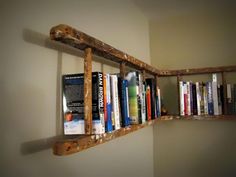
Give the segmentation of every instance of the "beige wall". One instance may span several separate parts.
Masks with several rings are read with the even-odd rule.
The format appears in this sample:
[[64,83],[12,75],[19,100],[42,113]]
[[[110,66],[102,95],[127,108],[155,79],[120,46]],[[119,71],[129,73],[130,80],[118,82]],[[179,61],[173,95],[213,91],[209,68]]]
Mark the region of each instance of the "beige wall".
[[[189,8],[183,8],[179,10],[177,6],[174,12],[168,14],[171,10],[166,12],[166,15],[150,22],[150,41],[152,64],[161,69],[176,69],[232,65],[236,65],[235,24],[235,6],[231,6],[217,0],[218,5],[214,3],[200,5],[199,7],[187,9]],[[235,168],[236,162],[236,153],[235,149],[236,145],[235,137],[236,131],[235,129],[236,125],[235,121],[214,121],[176,121],[172,122],[163,122],[156,125],[154,129],[154,168],[156,177],[217,177],[231,177],[236,176]],[[177,97],[176,78],[160,79],[160,81],[163,97],[163,101],[169,112],[172,114],[178,113],[177,102]],[[236,83],[235,78],[236,74],[232,77],[227,77],[228,81]],[[199,76],[193,78],[183,77],[187,80],[202,80]],[[212,79],[210,74],[202,79],[205,81]]]
[[[0,70],[1,116],[0,132],[2,142],[0,154],[0,172],[2,177],[11,177],[15,176],[30,177],[54,176],[61,177],[106,177],[114,176],[153,177],[153,136],[152,126],[110,142],[87,150],[83,152],[64,157],[53,156],[50,146],[55,137],[61,134],[60,89],[60,74],[65,73],[83,72],[82,61],[79,57],[63,52],[68,51],[81,57],[81,53],[52,44],[47,38],[51,27],[61,23],[69,24],[101,40],[150,64],[148,21],[131,1],[111,1],[107,0],[95,1],[65,0],[37,1],[24,0],[20,1],[7,0],[1,3],[0,9],[1,37],[1,58]],[[118,71],[95,63],[93,69],[97,70]]]

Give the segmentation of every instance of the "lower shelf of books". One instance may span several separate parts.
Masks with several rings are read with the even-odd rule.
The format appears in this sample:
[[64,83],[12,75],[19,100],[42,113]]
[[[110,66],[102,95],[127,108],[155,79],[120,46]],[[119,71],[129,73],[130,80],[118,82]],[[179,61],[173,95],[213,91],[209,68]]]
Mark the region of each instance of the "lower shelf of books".
[[230,115],[208,116],[178,116],[169,115],[165,116],[162,116],[156,119],[147,122],[143,124],[132,125],[128,127],[122,128],[118,130],[114,131],[110,133],[106,133],[99,135],[84,135],[76,137],[71,138],[70,136],[56,142],[55,143],[53,147],[53,153],[56,155],[67,155],[82,151],[89,148],[105,143],[116,138],[121,137],[140,129],[148,126],[153,125],[158,122],[168,121],[175,120],[179,121],[184,120],[205,120],[209,121],[222,120],[236,120],[236,115]]

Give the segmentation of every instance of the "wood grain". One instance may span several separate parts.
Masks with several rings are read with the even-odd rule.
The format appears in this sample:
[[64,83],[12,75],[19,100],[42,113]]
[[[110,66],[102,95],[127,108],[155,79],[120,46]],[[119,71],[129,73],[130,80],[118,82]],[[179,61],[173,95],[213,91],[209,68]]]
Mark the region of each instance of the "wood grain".
[[130,66],[138,69],[143,70],[143,69],[150,73],[155,74],[159,73],[159,70],[152,66],[145,63],[140,60],[139,60],[134,57],[127,54],[97,39],[67,25],[61,24],[50,29],[50,38],[53,40],[59,41],[66,44],[79,49],[81,50],[85,50],[87,48],[92,48],[95,54],[97,55],[113,61],[121,63],[122,62],[126,62],[126,64]]
[[70,139],[66,139],[59,141],[56,142],[53,147],[53,153],[56,155],[62,156],[63,155],[67,155],[82,151],[87,149],[110,141],[136,131],[145,127],[159,123],[167,121],[175,121],[173,120],[179,121],[183,120],[190,121],[214,121],[218,120],[223,121],[236,121],[236,115],[232,116],[228,115],[229,116],[224,116],[220,115],[222,116],[162,116],[153,120],[147,122],[143,124],[133,125],[129,127],[120,129],[112,132],[99,135],[93,135]]
[[84,116],[85,130],[85,134],[89,134],[88,135],[92,134],[93,127],[92,126],[92,50],[91,48],[87,48],[85,49],[84,66]]

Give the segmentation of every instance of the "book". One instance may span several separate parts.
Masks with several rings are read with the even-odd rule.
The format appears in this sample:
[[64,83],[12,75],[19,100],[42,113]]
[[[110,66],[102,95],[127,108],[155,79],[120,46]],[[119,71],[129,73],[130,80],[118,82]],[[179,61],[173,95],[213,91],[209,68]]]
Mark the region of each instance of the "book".
[[137,76],[135,71],[128,73],[125,78],[127,80],[128,84],[128,89],[129,105],[130,122],[132,124],[139,124],[139,115],[138,96],[138,92],[139,90],[137,84]]
[[120,108],[119,104],[118,87],[118,79],[117,75],[110,75],[111,94],[112,108],[112,119],[115,131],[116,130],[117,130],[121,128],[120,119]]
[[184,88],[183,83],[184,85],[183,81],[179,81],[179,104],[180,116],[184,116],[185,115],[184,108],[184,89],[183,86]]
[[[63,103],[64,125],[64,134],[66,135],[81,134],[85,134],[84,113],[84,76],[83,72],[78,74],[71,74],[63,76]],[[103,82],[103,74],[100,72],[93,72],[92,75],[92,128],[93,126],[92,133],[95,134],[100,134],[105,133],[104,109]]]
[[212,74],[212,93],[213,103],[214,111],[214,115],[219,115],[218,99],[217,86],[217,74]]
[[119,77],[118,80],[119,81],[118,85],[120,102],[121,114],[121,125],[122,127],[126,127],[130,125],[129,111],[129,107],[128,90],[128,81]]
[[160,89],[161,88],[157,87],[157,100],[156,98],[157,104],[157,116],[160,117],[161,115],[161,94]]
[[113,130],[112,123],[112,111],[111,98],[111,94],[110,79],[110,74],[105,74],[105,79],[106,77],[105,81],[106,85],[105,83],[104,87],[106,94],[104,94],[104,97],[106,97],[104,100],[106,101],[106,105],[105,103],[106,109],[106,115],[105,128],[106,132],[111,132]]
[[214,115],[214,108],[213,104],[212,91],[212,82],[207,82],[206,84],[207,96],[208,110],[208,114],[210,115]]
[[151,94],[150,87],[148,84],[146,87],[146,116],[147,114],[146,118],[148,121],[152,119],[151,110]]
[[62,97],[63,95],[63,107],[64,127],[64,134],[67,135],[83,134],[85,133],[84,120],[84,90],[83,88],[84,78],[83,74],[71,74],[69,75],[64,75],[62,76],[63,90]]
[[156,103],[156,86],[155,79],[151,78],[147,78],[146,81],[147,86],[151,87],[150,88],[151,100],[151,111],[152,119],[153,119],[157,118]]
[[103,84],[103,73],[99,72],[93,72],[92,75],[92,108],[93,130],[93,134],[100,134],[105,133],[105,129],[104,112],[104,100],[103,89],[104,91]]
[[141,116],[142,118],[142,123],[145,123],[147,119],[146,118],[146,83],[147,82],[143,81],[142,86],[142,100],[141,98],[142,104]]
[[197,98],[196,89],[196,85],[194,82],[192,85],[192,93],[193,107],[193,115],[197,115]]

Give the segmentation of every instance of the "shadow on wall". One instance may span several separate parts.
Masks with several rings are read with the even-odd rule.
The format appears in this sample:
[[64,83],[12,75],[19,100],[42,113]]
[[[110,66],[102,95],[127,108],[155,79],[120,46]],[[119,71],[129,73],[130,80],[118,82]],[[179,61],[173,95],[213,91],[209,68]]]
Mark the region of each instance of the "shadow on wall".
[[[62,107],[62,93],[61,83],[62,69],[63,53],[65,53],[76,56],[82,58],[84,57],[84,52],[59,42],[51,40],[47,35],[34,31],[30,29],[24,29],[23,32],[23,40],[26,42],[33,44],[50,49],[52,49],[58,51],[57,64],[57,81],[56,86],[56,106],[55,104],[56,110],[56,136],[25,142],[22,143],[21,146],[20,152],[24,155],[35,153],[44,150],[51,148],[55,141],[59,140],[60,139],[65,138],[67,137],[63,135],[63,128]],[[93,61],[100,63],[102,69],[103,71],[104,65],[104,64],[110,66],[115,67],[119,67],[119,64],[113,62],[108,60],[106,60],[100,57],[94,56]],[[71,136],[70,136],[69,138],[75,138]]]

